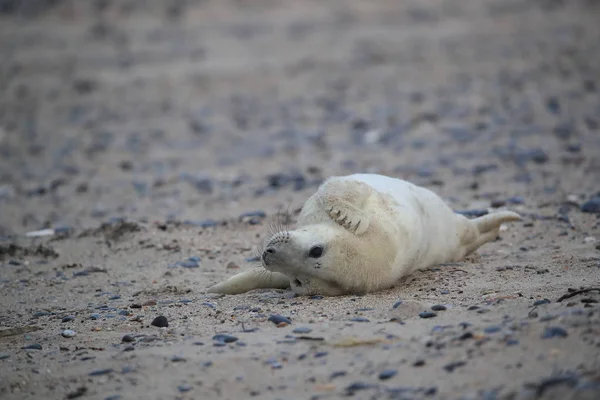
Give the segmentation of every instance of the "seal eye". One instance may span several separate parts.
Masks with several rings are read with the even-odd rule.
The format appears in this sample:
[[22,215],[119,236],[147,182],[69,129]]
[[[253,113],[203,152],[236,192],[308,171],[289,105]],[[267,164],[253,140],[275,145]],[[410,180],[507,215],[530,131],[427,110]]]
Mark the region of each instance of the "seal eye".
[[318,258],[322,256],[324,250],[322,246],[313,246],[308,253],[309,257],[314,258]]

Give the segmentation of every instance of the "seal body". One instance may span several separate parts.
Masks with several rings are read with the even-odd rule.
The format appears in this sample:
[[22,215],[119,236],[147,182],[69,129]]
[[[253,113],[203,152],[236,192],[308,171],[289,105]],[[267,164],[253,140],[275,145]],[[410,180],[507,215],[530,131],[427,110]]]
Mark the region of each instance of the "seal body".
[[399,280],[417,270],[441,263],[458,261],[485,243],[495,239],[502,223],[520,219],[519,215],[510,211],[502,211],[471,220],[456,213],[435,193],[406,181],[377,174],[357,174],[328,178],[304,204],[294,230],[277,232],[266,241],[261,258],[262,267],[238,274],[225,281],[210,288],[208,292],[236,294],[257,288],[273,287],[280,288],[291,287],[294,292],[303,295],[319,294],[324,295],[363,294],[394,286]]

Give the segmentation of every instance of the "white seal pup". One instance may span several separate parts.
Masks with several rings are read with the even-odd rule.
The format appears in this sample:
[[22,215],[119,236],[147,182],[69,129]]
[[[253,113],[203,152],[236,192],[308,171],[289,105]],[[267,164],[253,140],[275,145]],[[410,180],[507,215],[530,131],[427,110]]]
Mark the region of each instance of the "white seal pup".
[[403,180],[375,174],[356,174],[328,178],[305,203],[298,218],[297,229],[277,232],[266,241],[261,257],[262,266],[236,275],[207,289],[211,293],[237,294],[259,288],[290,288],[299,295],[324,295],[365,294],[394,286],[400,279],[418,270],[438,264],[460,260],[480,246],[497,238],[502,223],[521,219],[519,215],[508,210],[486,215],[472,220],[454,212],[440,197],[431,191]]

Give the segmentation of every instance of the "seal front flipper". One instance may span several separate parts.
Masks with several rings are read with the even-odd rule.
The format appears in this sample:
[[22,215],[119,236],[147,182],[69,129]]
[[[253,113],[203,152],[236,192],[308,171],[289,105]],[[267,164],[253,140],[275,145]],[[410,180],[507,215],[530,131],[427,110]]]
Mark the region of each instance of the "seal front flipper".
[[340,180],[330,179],[321,188],[320,198],[323,208],[334,221],[348,230],[359,236],[366,232],[370,223],[368,215],[362,209],[373,192],[370,187],[362,182],[349,180]]
[[258,267],[244,272],[239,273],[220,283],[214,285],[208,288],[207,293],[234,294],[240,294],[254,289],[265,288],[269,288],[286,289],[290,287],[290,282],[287,276],[277,272],[271,272],[262,267]]

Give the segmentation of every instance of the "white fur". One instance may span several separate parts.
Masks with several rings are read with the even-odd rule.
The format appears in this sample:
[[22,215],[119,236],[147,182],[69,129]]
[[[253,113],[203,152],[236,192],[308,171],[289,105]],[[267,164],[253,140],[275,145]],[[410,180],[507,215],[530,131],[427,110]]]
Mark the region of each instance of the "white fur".
[[[234,294],[257,288],[272,287],[284,288],[288,282],[296,293],[306,295],[312,294],[335,295],[372,292],[393,286],[402,278],[417,270],[441,263],[459,260],[485,243],[496,239],[501,223],[520,219],[519,215],[509,211],[499,212],[471,220],[455,213],[435,193],[402,180],[375,174],[356,174],[348,176],[329,178],[306,202],[299,216],[296,230],[275,233],[267,242],[263,259],[264,267],[241,273],[209,289],[209,292]],[[307,255],[313,246],[324,246],[326,249],[321,257],[313,258]]]

